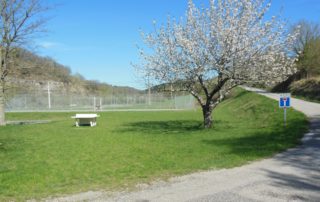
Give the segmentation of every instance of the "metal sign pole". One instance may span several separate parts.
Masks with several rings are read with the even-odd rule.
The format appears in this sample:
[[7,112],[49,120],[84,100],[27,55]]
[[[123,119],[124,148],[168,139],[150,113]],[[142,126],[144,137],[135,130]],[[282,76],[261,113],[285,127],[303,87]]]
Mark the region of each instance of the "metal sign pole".
[[287,122],[286,124],[287,120],[287,114],[286,107],[284,107],[284,125],[286,128]]
[[287,127],[287,108],[291,107],[290,104],[290,94],[282,94],[281,96],[280,94],[279,107],[284,109],[284,127]]
[[286,127],[286,117],[287,119],[286,114],[287,114],[286,111],[286,105],[287,97],[285,97],[283,98],[284,104],[284,127]]

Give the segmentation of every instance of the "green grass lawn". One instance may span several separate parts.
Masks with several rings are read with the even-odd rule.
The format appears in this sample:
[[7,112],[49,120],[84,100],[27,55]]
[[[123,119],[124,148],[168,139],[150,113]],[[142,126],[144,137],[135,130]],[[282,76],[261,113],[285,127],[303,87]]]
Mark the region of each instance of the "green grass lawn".
[[70,117],[74,113],[7,113],[8,120],[53,120],[47,124],[8,126],[0,128],[0,201],[13,200],[21,200],[45,197],[91,190],[113,190],[125,187],[131,187],[135,184],[148,182],[158,179],[166,179],[171,176],[189,173],[201,170],[227,168],[243,165],[249,162],[271,156],[276,153],[299,143],[299,139],[307,128],[306,117],[300,113],[289,109],[288,114],[288,128],[283,128],[283,111],[278,108],[277,102],[255,94],[243,91],[238,89],[233,98],[226,100],[216,110],[214,114],[214,127],[209,130],[203,129],[201,111],[149,112],[110,112],[100,113],[97,128],[83,127],[77,128],[73,126],[74,122]]

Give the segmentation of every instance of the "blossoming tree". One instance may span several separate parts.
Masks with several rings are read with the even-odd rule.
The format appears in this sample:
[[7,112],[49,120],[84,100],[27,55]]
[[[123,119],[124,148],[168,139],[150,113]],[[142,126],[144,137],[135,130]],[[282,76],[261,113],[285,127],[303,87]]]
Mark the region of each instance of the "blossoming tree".
[[265,15],[272,4],[263,0],[211,0],[208,8],[197,8],[191,0],[189,0],[186,16],[177,21],[169,18],[166,25],[161,26],[151,33],[141,33],[148,50],[139,49],[142,61],[138,68],[139,72],[150,77],[157,83],[170,83],[175,88],[169,90],[186,91],[192,94],[202,108],[205,128],[210,128],[213,124],[212,113],[215,108],[234,87],[249,82],[271,81],[277,78],[284,79],[294,72],[294,62],[296,58],[291,49],[297,34],[289,34],[286,29],[285,24],[282,20],[276,17],[267,20]]

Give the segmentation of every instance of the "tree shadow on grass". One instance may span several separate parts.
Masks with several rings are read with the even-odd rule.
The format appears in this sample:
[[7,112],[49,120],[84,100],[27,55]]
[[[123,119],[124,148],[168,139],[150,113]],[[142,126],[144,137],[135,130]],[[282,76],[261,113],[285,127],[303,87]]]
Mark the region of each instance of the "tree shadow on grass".
[[253,135],[249,134],[245,137],[236,137],[236,136],[220,139],[206,139],[201,141],[205,144],[215,147],[223,147],[228,148],[228,153],[233,155],[240,156],[245,156],[254,158],[267,156],[271,155],[275,152],[280,151],[284,148],[283,143],[284,141],[276,137],[277,133],[276,132],[266,133],[260,132]]
[[0,137],[0,152],[7,152],[16,150],[18,146],[23,145],[24,143],[24,141],[23,141],[17,137],[13,137],[3,136],[5,137]]
[[138,132],[142,134],[180,134],[187,135],[191,132],[199,131],[204,130],[202,121],[188,120],[175,120],[173,121],[150,121],[136,122],[128,124],[123,126],[122,132]]
[[4,156],[5,158],[0,164],[0,175],[6,173],[7,173],[15,169],[16,168],[9,167],[8,164],[11,161],[8,161],[8,155],[10,160],[14,155],[16,155],[23,154],[25,149],[26,148],[20,146],[27,144],[24,142],[26,141],[20,140],[23,139],[16,136],[10,137],[12,136],[0,136],[0,156]]
[[207,139],[202,140],[203,144],[210,145],[216,147],[223,147],[228,148],[230,154],[241,156],[264,157],[269,156],[277,152],[283,151],[288,148],[292,147],[298,144],[303,135],[306,131],[305,122],[300,120],[293,120],[287,128],[284,128],[280,126],[273,126],[273,129],[268,128],[264,129],[262,128],[257,133],[257,129],[253,130],[256,132],[249,133],[244,135],[238,138],[236,134],[231,137],[221,138],[217,139],[214,137]]

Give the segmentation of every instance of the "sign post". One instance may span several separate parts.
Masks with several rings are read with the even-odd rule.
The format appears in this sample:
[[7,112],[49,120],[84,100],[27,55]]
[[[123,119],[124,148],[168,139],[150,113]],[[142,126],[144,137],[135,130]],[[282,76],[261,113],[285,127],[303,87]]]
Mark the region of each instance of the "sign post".
[[291,95],[289,94],[281,94],[280,97],[279,103],[279,107],[284,109],[284,125],[286,128],[287,122],[287,108],[291,107]]

